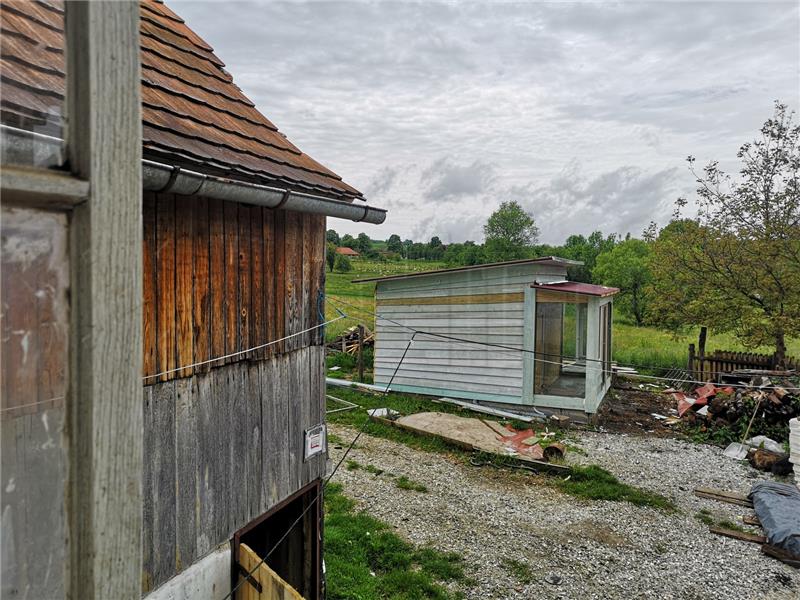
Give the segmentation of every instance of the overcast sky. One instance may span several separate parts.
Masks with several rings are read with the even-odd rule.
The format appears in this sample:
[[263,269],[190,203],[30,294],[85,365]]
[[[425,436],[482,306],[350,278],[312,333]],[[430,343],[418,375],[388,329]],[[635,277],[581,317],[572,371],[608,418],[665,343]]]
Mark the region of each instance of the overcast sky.
[[640,234],[649,221],[667,222],[677,196],[691,194],[694,182],[683,161],[688,154],[735,169],[738,145],[753,138],[777,98],[800,109],[800,4],[796,2],[622,2],[618,3],[376,2],[170,2],[177,12],[213,47],[244,92],[296,145],[362,191],[370,203],[390,210],[386,223],[378,227],[331,219],[328,227],[381,239],[395,233],[418,240],[438,235],[446,242],[482,239],[482,224],[501,201],[516,199],[535,216],[544,243],[560,243],[571,233],[609,232]]

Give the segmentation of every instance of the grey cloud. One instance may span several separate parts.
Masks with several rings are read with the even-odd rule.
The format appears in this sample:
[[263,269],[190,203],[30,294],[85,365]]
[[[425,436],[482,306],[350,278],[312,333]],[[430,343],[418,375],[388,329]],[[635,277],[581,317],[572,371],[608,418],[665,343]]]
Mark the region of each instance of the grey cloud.
[[633,166],[624,166],[592,177],[583,175],[577,163],[573,163],[544,186],[528,186],[513,190],[522,203],[533,215],[540,227],[542,241],[548,243],[560,243],[571,233],[588,233],[599,228],[608,233],[614,233],[640,235],[645,226],[652,220],[663,222],[669,215],[676,199],[684,189],[685,182],[681,182],[677,168],[649,171]]
[[484,193],[492,184],[495,179],[495,166],[478,159],[470,164],[459,164],[448,158],[443,158],[436,161],[422,172],[421,177],[422,185],[425,189],[424,197],[430,200],[443,202],[461,199],[466,196],[473,196]]
[[[800,5],[796,2],[619,2],[615,3],[377,2],[271,2],[174,2],[170,5],[214,48],[240,87],[296,145],[365,193],[371,202],[391,208],[386,226],[368,232],[378,237],[388,228],[405,237],[416,231],[430,235],[446,230],[452,241],[480,237],[480,226],[494,205],[512,193],[527,193],[545,238],[560,242],[570,227],[638,232],[640,220],[647,221],[675,196],[691,190],[692,181],[679,166],[689,153],[702,162],[715,159],[734,172],[736,148],[755,135],[777,97],[800,109],[800,61],[797,32],[800,27]],[[433,165],[443,157],[451,157],[424,178],[422,165]],[[340,230],[358,234],[358,224],[331,223]],[[569,175],[573,159],[587,170]]]
[[394,185],[397,180],[399,172],[398,169],[391,167],[384,167],[371,179],[365,190],[367,197],[379,196],[384,194],[386,192]]

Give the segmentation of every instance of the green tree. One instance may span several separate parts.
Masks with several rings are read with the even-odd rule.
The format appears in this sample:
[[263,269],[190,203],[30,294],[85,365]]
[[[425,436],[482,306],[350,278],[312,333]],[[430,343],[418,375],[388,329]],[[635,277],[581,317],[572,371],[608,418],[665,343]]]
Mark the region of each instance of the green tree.
[[326,241],[333,243],[337,247],[341,245],[341,240],[339,235],[334,229],[330,229],[326,231]]
[[335,261],[337,254],[336,250],[337,248],[336,244],[331,241],[326,241],[326,254],[325,256],[329,271],[333,272],[334,268]]
[[399,235],[393,234],[388,238],[386,247],[388,252],[393,252],[398,254],[402,254],[403,250],[403,244]]
[[495,262],[526,258],[532,255],[532,249],[538,237],[538,229],[535,224],[533,217],[529,214],[515,201],[503,202],[500,206],[489,218],[484,228],[486,256],[491,262]]
[[594,280],[605,285],[619,288],[620,292],[617,302],[621,309],[629,313],[634,319],[637,325],[643,325],[645,318],[647,303],[647,288],[651,278],[650,265],[650,247],[644,240],[630,238],[616,245],[612,249],[601,254],[597,257],[595,267],[592,273]]
[[605,235],[600,231],[595,231],[587,237],[580,235],[572,235],[568,237],[565,243],[561,248],[556,250],[556,254],[570,259],[582,261],[583,265],[568,268],[568,276],[571,280],[589,283],[593,282],[592,275],[598,255],[611,250],[617,242],[616,234]]
[[337,271],[343,273],[352,271],[352,265],[350,260],[345,256],[337,253],[335,260],[334,269]]
[[349,234],[345,234],[341,239],[340,244],[341,247],[348,247],[352,249],[356,249],[357,244],[355,238]]
[[437,236],[433,236],[430,241],[428,245],[431,248],[435,248],[440,247],[443,245],[439,237]]
[[776,101],[774,115],[764,123],[756,140],[741,147],[737,155],[741,162],[739,174],[734,178],[722,171],[717,162],[710,163],[698,174],[695,169],[695,158],[688,157],[689,168],[696,177],[698,214],[693,220],[680,219],[680,211],[688,202],[679,198],[675,220],[660,232],[654,245],[653,268],[653,311],[655,320],[676,329],[703,324],[715,332],[732,332],[745,344],[751,347],[766,344],[774,345],[777,364],[784,363],[786,336],[800,336],[800,147],[800,126],[794,124],[794,113]]
[[372,241],[366,233],[360,233],[356,239],[354,247],[355,250],[362,254],[367,254],[372,248]]

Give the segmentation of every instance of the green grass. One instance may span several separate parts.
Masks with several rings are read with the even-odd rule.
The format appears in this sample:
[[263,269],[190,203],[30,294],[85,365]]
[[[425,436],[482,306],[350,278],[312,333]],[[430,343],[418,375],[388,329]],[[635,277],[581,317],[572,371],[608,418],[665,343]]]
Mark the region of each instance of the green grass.
[[[350,327],[360,322],[374,331],[374,318],[369,313],[374,312],[374,297],[375,283],[353,284],[353,280],[440,269],[444,267],[444,262],[411,260],[385,262],[363,259],[351,260],[353,270],[347,273],[326,272],[326,297],[331,301],[326,303],[326,321],[337,317],[336,306],[353,318],[343,319],[326,327],[326,339],[333,339]],[[338,304],[337,300],[356,306],[354,308]]]
[[528,584],[534,581],[534,574],[529,565],[523,562],[513,559],[507,558],[503,558],[503,567],[509,574],[522,584]]
[[670,512],[678,510],[673,502],[664,496],[620,482],[614,475],[598,466],[594,465],[573,467],[571,474],[568,478],[557,480],[556,487],[566,493],[581,498],[595,500],[624,501],[639,506],[648,506]]
[[[393,262],[384,262],[358,259],[352,261],[353,269],[350,273],[327,273],[326,284],[326,295],[331,302],[326,302],[326,320],[338,317],[335,307],[338,300],[355,306],[339,306],[350,318],[340,320],[326,328],[326,339],[333,339],[350,327],[360,322],[374,331],[374,319],[371,315],[374,311],[374,283],[353,284],[351,280],[439,269],[445,266],[442,262],[413,260]],[[685,335],[677,336],[670,332],[651,327],[638,327],[617,311],[614,316],[613,333],[613,359],[623,365],[649,365],[656,368],[641,371],[652,374],[660,374],[674,367],[685,367],[688,360],[688,344],[697,343],[698,329],[692,330]],[[771,347],[746,348],[730,334],[709,334],[706,345],[707,351],[722,350],[773,353]],[[787,344],[787,355],[800,357],[800,339],[788,339]],[[565,354],[574,353],[574,340],[568,334],[565,338]]]
[[[376,476],[379,476],[385,473],[385,471],[371,464],[369,464],[365,467],[365,471],[366,471]],[[392,475],[388,473],[386,475],[392,477]]]
[[[668,511],[677,510],[671,501],[663,496],[618,481],[614,475],[596,465],[582,467],[573,467],[571,474],[567,480],[557,477],[543,476],[538,479],[540,483],[554,487],[569,495],[586,499],[597,500],[626,501],[639,506],[648,506]],[[331,414],[328,421],[360,429],[368,419],[366,409],[387,407],[406,415],[414,413],[436,411],[475,416],[452,405],[435,403],[420,396],[396,393],[385,394],[370,394],[351,388],[337,388],[334,393],[339,397],[359,404],[363,409]],[[418,450],[446,454],[461,458],[466,462],[474,455],[439,438],[417,435],[379,422],[368,422],[365,432],[370,435],[396,441]],[[506,457],[484,453],[477,455],[478,462],[494,464],[497,468],[511,466],[511,460]],[[565,433],[556,430],[555,439],[565,440]]]
[[[649,371],[654,374],[663,374],[663,370],[675,367],[686,367],[688,360],[688,344],[693,343],[697,344],[699,328],[693,329],[684,335],[676,336],[670,332],[651,327],[637,327],[624,317],[615,315],[613,327],[613,358],[621,364],[636,365],[651,365],[659,368]],[[771,347],[747,348],[737,341],[732,334],[713,334],[709,333],[706,344],[707,351],[720,350],[755,352],[769,354],[775,350]],[[787,355],[792,356],[800,356],[800,339],[789,339],[787,343]]]
[[715,519],[712,513],[707,509],[702,509],[697,513],[695,514],[695,518],[704,524],[710,527],[714,526],[739,532],[748,533],[748,532],[745,528],[738,524],[726,519],[719,520]]
[[389,599],[406,600],[421,599],[448,600],[458,597],[442,586],[443,582],[457,581],[470,585],[464,574],[462,558],[454,553],[444,553],[430,547],[416,548],[393,532],[389,525],[354,509],[354,502],[343,494],[341,485],[335,483],[327,486],[325,493],[325,557],[327,570],[328,598],[332,600],[380,600]]
[[424,493],[428,493],[428,488],[424,485],[414,481],[410,479],[404,475],[399,477],[395,481],[395,485],[400,489],[408,490],[413,491]]

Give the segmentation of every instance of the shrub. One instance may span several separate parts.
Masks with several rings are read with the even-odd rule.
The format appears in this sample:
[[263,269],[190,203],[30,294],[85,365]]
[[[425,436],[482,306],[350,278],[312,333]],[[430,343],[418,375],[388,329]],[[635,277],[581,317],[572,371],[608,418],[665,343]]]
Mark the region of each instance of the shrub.
[[343,273],[352,271],[352,265],[350,260],[344,255],[338,254],[336,257],[334,264],[334,270]]

